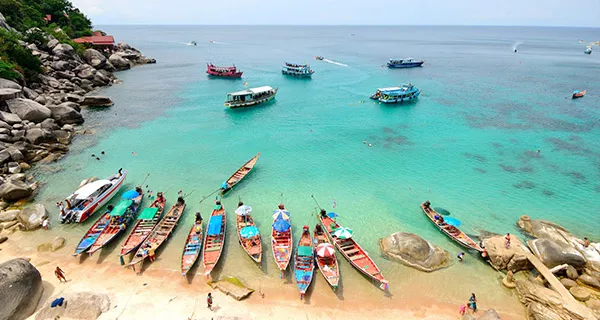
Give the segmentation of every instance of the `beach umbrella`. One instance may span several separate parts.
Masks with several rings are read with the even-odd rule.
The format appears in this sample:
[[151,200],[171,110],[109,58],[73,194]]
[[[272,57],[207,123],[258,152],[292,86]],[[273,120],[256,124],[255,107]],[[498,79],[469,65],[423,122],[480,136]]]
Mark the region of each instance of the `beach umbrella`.
[[435,207],[434,210],[440,214],[443,215],[450,215],[450,212],[447,210],[443,208],[439,207]]
[[290,212],[283,210],[276,210],[273,215],[273,219],[278,219],[282,218],[287,220],[288,219],[289,219]]
[[275,221],[272,225],[272,226],[276,231],[280,232],[284,232],[290,229],[291,226],[289,222],[286,220],[282,218],[280,218],[276,220]]
[[342,239],[348,239],[352,237],[353,230],[349,228],[344,227],[340,227],[340,228],[335,229],[334,234],[337,238]]
[[245,238],[250,238],[255,236],[259,234],[259,231],[256,226],[247,226],[249,227],[245,227],[240,230],[240,235]]
[[445,219],[444,217],[444,222],[449,225],[457,227],[461,225],[461,222],[457,219],[450,217],[446,217]]
[[243,206],[238,207],[235,211],[236,214],[241,216],[245,216],[253,211],[251,207],[246,205],[241,205]]
[[327,212],[327,216],[332,219],[336,219],[334,218],[339,217],[339,215],[337,215],[337,214],[333,212],[329,212],[328,214]]
[[139,193],[135,190],[128,190],[122,195],[122,199],[133,199],[139,196]]
[[318,245],[316,249],[316,252],[319,257],[333,257],[335,254],[335,250],[333,245],[329,243],[322,243]]

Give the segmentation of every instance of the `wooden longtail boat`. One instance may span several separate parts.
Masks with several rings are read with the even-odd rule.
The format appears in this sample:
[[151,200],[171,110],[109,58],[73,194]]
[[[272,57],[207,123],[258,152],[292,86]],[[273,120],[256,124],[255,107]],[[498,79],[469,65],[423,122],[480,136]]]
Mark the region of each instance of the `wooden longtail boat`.
[[302,300],[306,292],[312,281],[314,270],[314,264],[315,262],[313,254],[314,254],[313,244],[308,226],[304,226],[302,234],[298,244],[295,258],[294,271],[294,277],[298,289],[300,293],[300,297]]
[[159,221],[163,212],[165,204],[165,200],[160,191],[157,195],[157,199],[152,203],[150,207],[144,209],[138,217],[133,229],[121,246],[120,255],[122,257],[138,249],[142,242],[147,238]]
[[107,226],[102,231],[90,248],[87,251],[90,255],[99,250],[114,239],[120,234],[126,231],[127,227],[133,222],[144,195],[141,188],[136,188],[136,190],[129,190],[126,194],[131,191],[135,192],[139,195],[132,199],[122,199],[110,213],[111,220]]
[[435,217],[436,215],[442,218],[442,215],[436,212],[430,205],[429,201],[427,201],[421,204],[422,210],[429,219],[436,227],[450,238],[465,248],[470,249],[476,250],[480,252],[485,251],[476,242],[457,228],[448,224],[444,223],[443,220],[436,220]]
[[220,66],[216,66],[211,63],[209,63],[208,65],[207,63],[207,68],[206,73],[210,75],[210,76],[226,78],[239,78],[242,76],[243,72],[238,70],[235,65],[233,66],[226,66],[224,67]]
[[174,205],[160,221],[140,246],[136,252],[132,260],[128,265],[131,266],[144,261],[145,258],[148,257],[150,250],[156,250],[165,242],[176,226],[186,206],[183,198],[179,197],[176,204]]
[[249,256],[260,266],[262,258],[262,251],[261,236],[251,215],[249,210],[243,210],[245,206],[246,209],[251,207],[241,205],[236,211],[236,225],[238,237],[240,244]]
[[230,190],[234,186],[240,182],[253,168],[258,160],[260,156],[260,152],[241,167],[230,177],[223,183],[221,187],[221,191],[223,194]]
[[203,263],[205,274],[208,277],[218,262],[225,246],[226,220],[226,213],[221,203],[217,200],[212,212],[208,223],[203,246]]
[[[271,237],[272,251],[275,261],[281,273],[281,278],[284,278],[285,271],[287,268],[291,259],[293,251],[292,236],[292,230],[289,218],[289,212],[284,209],[283,205],[280,205],[280,210],[275,211]],[[287,216],[287,219],[284,217]]]
[[88,230],[78,244],[75,251],[74,256],[76,256],[84,252],[90,248],[104,229],[108,225],[110,221],[110,213],[107,209],[107,212],[100,217],[98,219]]
[[[364,249],[363,250],[353,238],[344,239],[340,239],[334,235],[335,230],[341,227],[332,217],[323,210],[322,210],[319,218],[322,226],[324,227],[328,235],[338,250],[354,268],[379,284],[379,288],[383,290],[388,290],[388,283],[377,266]],[[331,215],[335,218],[335,213]]]
[[202,248],[203,235],[202,224],[202,220],[195,220],[188,234],[186,242],[184,248],[182,256],[181,267],[182,275],[185,276],[195,263],[199,255]]
[[320,224],[317,224],[314,230],[313,237],[315,245],[315,260],[320,272],[329,284],[334,290],[338,287],[340,277],[338,263],[335,253],[329,257],[323,257],[318,255],[317,252],[319,245],[328,244],[333,246],[326,235],[324,230]]

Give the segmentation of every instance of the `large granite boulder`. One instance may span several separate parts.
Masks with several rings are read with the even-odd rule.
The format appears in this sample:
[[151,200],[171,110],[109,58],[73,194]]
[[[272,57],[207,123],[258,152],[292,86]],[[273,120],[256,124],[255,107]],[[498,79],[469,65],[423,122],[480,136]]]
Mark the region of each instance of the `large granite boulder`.
[[49,40],[46,45],[48,49],[52,50],[53,49],[60,43],[57,39],[53,38]]
[[126,70],[131,68],[132,66],[131,62],[120,55],[116,54],[112,54],[109,58],[109,62],[113,65],[116,70]]
[[570,265],[578,269],[583,269],[586,263],[586,259],[576,250],[570,247],[563,247],[551,240],[547,239],[534,239],[527,242],[532,251],[549,269],[559,265],[566,264]]
[[0,212],[0,222],[6,222],[16,220],[17,215],[20,213],[20,210],[6,210],[8,211],[4,211]]
[[23,226],[25,230],[34,230],[40,227],[42,220],[50,215],[44,206],[40,204],[35,204],[30,206],[26,207],[18,214],[17,219]]
[[225,294],[230,296],[239,301],[249,296],[255,290],[245,287],[237,278],[228,276],[218,281],[214,282],[207,283],[212,287],[218,289]]
[[50,110],[46,107],[32,100],[20,98],[9,100],[6,103],[12,113],[18,115],[20,119],[29,121],[37,123],[41,122],[51,116]]
[[384,255],[392,259],[397,260],[407,265],[423,271],[429,272],[444,268],[450,265],[450,256],[448,252],[434,245],[414,234],[401,232],[398,232],[379,240],[380,249]]
[[[46,305],[38,311],[35,317],[36,320],[57,319],[72,319],[95,320],[104,312],[108,311],[110,307],[110,298],[105,293],[85,292],[70,292],[68,293],[60,294],[49,299]],[[56,299],[61,297],[64,298],[63,306],[59,307],[51,308],[50,303]]]
[[52,50],[53,55],[63,59],[70,58],[72,57],[75,51],[74,50],[70,45],[66,44],[57,44]]
[[48,131],[38,127],[34,127],[27,129],[26,133],[25,138],[29,143],[34,144],[38,144],[46,142],[55,142],[56,138]]
[[26,260],[20,258],[3,262],[0,266],[0,319],[13,319],[18,320],[27,318],[34,313],[44,289],[39,271]]
[[98,51],[94,49],[86,49],[84,53],[84,57],[86,62],[93,67],[97,69],[102,67],[106,64],[107,60],[107,59],[103,54]]
[[15,89],[21,91],[22,89],[22,87],[20,85],[13,81],[2,78],[0,78],[0,88],[5,89]]
[[82,115],[78,111],[68,105],[73,102],[66,102],[56,106],[48,106],[51,111],[52,118],[56,120],[59,125],[72,124],[80,124],[84,122]]
[[497,269],[500,270],[504,270],[516,272],[518,271],[530,269],[531,266],[525,255],[521,240],[517,237],[511,237],[511,246],[507,249],[505,246],[504,236],[499,235],[495,235],[483,239],[483,244],[489,258],[489,263]]
[[14,201],[28,197],[32,193],[33,189],[28,185],[24,182],[20,181],[7,180],[0,187],[0,198],[6,201]]
[[1,102],[18,98],[21,94],[22,91],[18,89],[6,88],[0,88],[0,102]]
[[85,96],[83,101],[81,104],[85,106],[96,107],[108,107],[114,105],[113,101],[109,98],[104,96],[93,96],[89,95],[91,96]]
[[12,113],[0,111],[0,121],[2,121],[6,123],[11,125],[19,123],[21,123],[22,120],[20,119],[18,115]]

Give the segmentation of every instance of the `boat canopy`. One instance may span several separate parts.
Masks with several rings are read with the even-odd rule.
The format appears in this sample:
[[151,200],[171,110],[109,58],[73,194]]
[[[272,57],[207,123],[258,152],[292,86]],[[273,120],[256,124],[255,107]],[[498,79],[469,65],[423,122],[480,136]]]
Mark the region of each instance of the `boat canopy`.
[[222,221],[222,216],[218,215],[219,216],[211,216],[209,223],[209,226],[207,231],[207,235],[220,235],[221,231]]
[[122,200],[116,205],[110,213],[110,216],[122,216],[129,208],[133,202],[132,200]]
[[137,219],[140,220],[151,220],[153,219],[155,214],[158,212],[158,208],[156,207],[148,207],[150,208],[145,208],[138,217]]
[[381,92],[388,91],[393,91],[400,90],[403,88],[401,87],[396,86],[396,87],[379,88],[376,90]]
[[277,231],[280,232],[284,232],[289,230],[291,226],[289,222],[287,220],[283,219],[278,219],[273,223],[272,227]]
[[96,181],[90,182],[74,192],[75,198],[75,199],[84,200],[88,198],[103,186],[112,184],[110,181],[106,180],[98,180]]
[[312,256],[313,254],[313,252],[312,247],[308,246],[298,246],[298,250],[297,248],[298,254],[300,256]]
[[273,88],[269,86],[261,86],[263,87],[251,88],[246,90],[230,93],[228,93],[228,95],[235,96],[240,96],[252,94],[256,94],[266,92],[273,90]]

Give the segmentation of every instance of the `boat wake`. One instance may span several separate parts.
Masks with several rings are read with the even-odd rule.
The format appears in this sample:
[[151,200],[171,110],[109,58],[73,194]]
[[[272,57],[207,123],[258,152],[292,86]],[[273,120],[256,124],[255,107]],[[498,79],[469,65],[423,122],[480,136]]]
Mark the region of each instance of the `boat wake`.
[[518,49],[518,46],[524,43],[525,42],[520,41],[516,42],[513,46],[513,50],[515,53]]
[[209,40],[209,42],[213,44],[226,45],[227,43],[215,41],[213,40]]
[[322,61],[333,64],[341,66],[348,67],[348,66],[349,65],[345,64],[331,60],[327,59],[323,59]]

